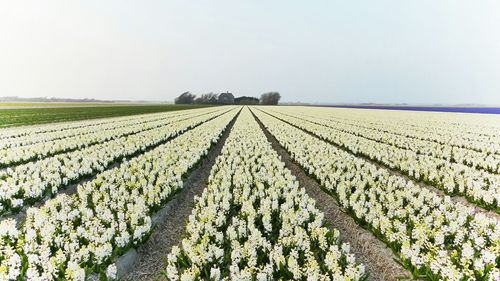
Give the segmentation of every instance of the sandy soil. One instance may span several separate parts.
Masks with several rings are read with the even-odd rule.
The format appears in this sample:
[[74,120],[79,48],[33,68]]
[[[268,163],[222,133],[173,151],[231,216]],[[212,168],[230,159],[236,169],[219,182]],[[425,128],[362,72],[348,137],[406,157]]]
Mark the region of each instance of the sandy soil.
[[154,280],[162,278],[161,272],[164,268],[164,260],[174,245],[179,245],[184,235],[185,226],[189,216],[195,204],[194,197],[201,194],[206,186],[211,169],[224,144],[237,117],[230,122],[217,144],[213,146],[197,168],[193,171],[184,182],[184,187],[173,199],[170,204],[173,204],[163,220],[159,221],[148,241],[138,248],[138,257],[133,267],[122,280]]
[[[77,190],[77,186],[93,180],[100,174],[104,171],[112,169],[118,167],[123,163],[123,159],[131,159],[137,157],[158,147],[169,142],[174,139],[187,132],[207,122],[217,117],[215,117],[206,121],[184,131],[174,136],[172,136],[156,144],[149,146],[142,150],[138,151],[134,154],[121,158],[111,163],[102,171],[96,171],[93,173],[82,177],[75,183],[60,187],[56,195],[54,196],[47,192],[45,196],[34,203],[33,204],[24,206],[22,209],[16,212],[8,212],[0,215],[0,219],[4,219],[11,218],[16,220],[17,225],[23,225],[27,210],[31,207],[39,207],[45,204],[46,201],[57,195],[62,194],[73,195]],[[68,153],[67,151],[58,154]],[[3,169],[8,169],[3,167],[0,171]],[[224,112],[224,114],[228,112]],[[77,149],[73,149],[72,151]]]
[[[417,185],[422,188],[427,189],[437,194],[442,197],[449,196],[452,201],[456,203],[459,203],[475,210],[475,212],[484,214],[487,216],[500,220],[500,214],[499,214],[492,210],[487,210],[475,204],[468,201],[465,197],[457,195],[453,196],[448,195],[442,190],[406,175],[397,170],[373,160],[366,156],[362,155],[358,153],[356,157],[360,158],[371,164],[375,165],[377,168],[381,168],[386,170],[392,175],[404,178],[408,181],[410,180]],[[263,112],[302,131],[312,136],[322,140],[334,146],[338,149],[342,150],[348,153],[353,154],[350,150],[334,143],[311,132],[302,129],[280,118],[266,112],[262,111]]]
[[301,187],[304,187],[309,195],[316,200],[317,207],[324,212],[326,224],[340,231],[340,241],[347,242],[351,245],[351,251],[355,254],[357,259],[364,264],[369,275],[368,280],[394,280],[411,279],[411,274],[394,259],[398,259],[383,242],[379,240],[369,231],[357,225],[353,218],[346,214],[338,204],[335,199],[323,191],[317,181],[307,175],[304,170],[294,163],[287,151],[283,149],[274,137],[268,132],[260,121],[256,118],[271,144],[281,157],[282,161],[286,164],[287,168],[291,170],[293,175],[297,177]]

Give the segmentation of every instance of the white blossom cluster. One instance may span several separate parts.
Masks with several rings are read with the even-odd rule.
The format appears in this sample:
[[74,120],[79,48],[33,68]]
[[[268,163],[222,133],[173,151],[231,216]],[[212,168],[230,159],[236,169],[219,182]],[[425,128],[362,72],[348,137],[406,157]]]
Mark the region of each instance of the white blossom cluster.
[[[1,274],[8,276],[7,280],[85,280],[86,274],[92,271],[101,273],[109,278],[116,277],[116,266],[110,264],[115,257],[141,242],[149,235],[152,226],[151,215],[170,199],[176,191],[182,187],[182,178],[207,152],[211,145],[217,141],[225,128],[238,111],[235,109],[203,124],[154,149],[123,163],[118,167],[100,173],[95,179],[78,186],[77,193],[71,195],[61,194],[49,200],[39,208],[29,208],[24,223],[17,229],[7,220],[2,221],[2,228],[0,246],[0,253],[9,253],[8,258],[0,258]],[[10,228],[4,235],[3,228],[5,224]],[[21,258],[15,260],[15,253]],[[16,252],[12,253],[14,247]]]
[[[148,130],[168,125],[169,124],[186,118],[186,112],[181,111],[174,114],[171,112],[160,115],[155,115],[148,118],[138,118],[140,119],[129,118],[122,121],[84,127],[62,131],[65,137],[57,136],[57,132],[52,132],[48,133],[49,137],[56,138],[48,140],[47,134],[41,133],[30,136],[24,136],[24,138],[29,138],[32,143],[24,145],[18,145],[23,142],[21,138],[8,139],[10,144],[17,144],[17,146],[11,145],[0,150],[0,167],[5,167],[40,159],[56,154],[65,152],[70,150],[81,149],[93,145]],[[210,112],[209,110],[193,112],[198,115]]]
[[348,213],[360,223],[367,226],[378,237],[387,243],[402,260],[404,264],[417,275],[425,275],[432,280],[500,280],[500,270],[498,262],[500,255],[500,221],[481,213],[475,213],[473,209],[453,202],[448,196],[441,197],[435,193],[401,177],[390,174],[388,170],[374,166],[366,161],[325,142],[258,110],[253,111],[279,142],[306,171],[320,181],[321,185],[333,195]]
[[0,222],[0,280],[16,280],[21,272],[21,257],[18,252],[16,248],[17,243],[19,235],[19,231],[16,227],[16,223],[13,219],[8,219]]
[[200,115],[198,111],[179,118],[173,118],[178,121],[166,125],[116,139],[88,147],[36,161],[10,168],[0,172],[0,213],[8,211],[15,211],[26,205],[37,201],[48,193],[56,195],[59,189],[75,182],[86,176],[102,171],[115,162],[125,157],[129,157],[141,152],[149,147],[160,143],[186,130],[202,123],[224,112],[227,108]]
[[181,248],[174,246],[169,254],[165,274],[169,280],[328,280],[358,280],[364,278],[364,266],[356,263],[354,255],[349,252],[349,244],[342,244],[337,240],[338,230],[332,231],[323,226],[323,215],[315,206],[314,200],[307,195],[272,148],[248,108],[244,108],[237,120],[223,148],[212,169],[207,188],[198,198],[187,225],[187,237],[183,239]]
[[[454,163],[444,159],[418,153],[411,149],[404,149],[387,143],[369,139],[364,136],[360,136],[327,126],[307,121],[299,117],[279,113],[275,110],[272,114],[294,125],[333,143],[347,149],[355,154],[359,154],[395,169],[419,181],[423,181],[443,190],[450,194],[459,194],[485,208],[494,210],[500,213],[500,174],[491,173],[484,170],[478,169],[459,163]],[[326,120],[324,124],[330,124]]]

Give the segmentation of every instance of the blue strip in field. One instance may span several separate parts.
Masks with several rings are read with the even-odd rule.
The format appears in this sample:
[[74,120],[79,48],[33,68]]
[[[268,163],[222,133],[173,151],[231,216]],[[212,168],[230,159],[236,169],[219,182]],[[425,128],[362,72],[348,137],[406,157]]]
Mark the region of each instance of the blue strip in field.
[[445,112],[473,113],[488,114],[500,114],[500,107],[430,107],[408,106],[366,106],[358,105],[360,106],[354,105],[327,105],[325,107],[351,108],[370,109],[396,110],[422,111]]

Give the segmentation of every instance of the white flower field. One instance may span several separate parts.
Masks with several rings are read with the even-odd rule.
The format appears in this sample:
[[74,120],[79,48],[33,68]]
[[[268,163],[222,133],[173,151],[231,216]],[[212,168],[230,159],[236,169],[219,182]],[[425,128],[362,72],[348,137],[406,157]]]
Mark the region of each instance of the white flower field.
[[[500,280],[500,119],[499,115],[291,106],[219,106],[160,113],[0,129],[0,280],[346,280]],[[346,214],[348,219],[332,216],[332,209]],[[174,219],[181,222],[163,229],[162,225]],[[382,261],[374,258],[373,251],[388,257]],[[343,228],[367,234],[355,237]],[[193,182],[201,184],[199,191],[194,191]],[[313,192],[312,185],[318,186],[321,192]]]

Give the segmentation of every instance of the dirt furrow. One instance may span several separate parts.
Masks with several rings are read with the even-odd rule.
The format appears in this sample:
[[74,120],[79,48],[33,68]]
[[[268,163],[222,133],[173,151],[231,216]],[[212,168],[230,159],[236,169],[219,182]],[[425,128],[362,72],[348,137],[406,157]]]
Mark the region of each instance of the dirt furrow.
[[18,225],[23,225],[27,210],[32,207],[39,207],[45,204],[45,202],[60,194],[64,194],[71,195],[77,192],[77,186],[93,180],[100,174],[107,170],[111,170],[118,167],[126,161],[144,154],[160,146],[169,142],[185,133],[214,119],[222,115],[227,113],[232,110],[227,110],[197,125],[191,127],[183,131],[160,142],[140,150],[131,155],[122,157],[109,164],[101,171],[96,171],[88,175],[83,176],[73,183],[60,187],[55,195],[47,191],[45,196],[33,203],[25,206],[20,210],[16,212],[11,212],[0,215],[0,220],[11,218],[15,220]]
[[340,241],[349,243],[352,251],[360,262],[364,264],[369,275],[369,280],[394,280],[411,279],[411,273],[409,272],[394,259],[398,259],[383,242],[379,240],[369,231],[356,224],[355,220],[342,210],[334,198],[324,192],[318,182],[306,174],[303,169],[294,162],[287,151],[281,147],[279,143],[275,138],[264,126],[258,118],[254,115],[255,120],[256,119],[272,146],[278,153],[288,169],[290,169],[299,182],[301,186],[305,188],[309,196],[315,199],[317,206],[325,215],[324,219],[327,224],[339,230],[340,234]]
[[264,113],[283,122],[300,130],[312,136],[330,144],[338,149],[346,152],[364,160],[380,169],[384,169],[388,171],[390,175],[401,177],[408,181],[411,181],[420,187],[427,189],[437,194],[442,197],[449,196],[453,202],[458,203],[473,209],[477,213],[481,213],[485,215],[495,219],[500,220],[500,214],[492,210],[488,210],[481,207],[469,201],[465,197],[458,195],[448,195],[442,190],[418,180],[415,179],[397,170],[386,165],[373,160],[366,156],[359,153],[355,154],[348,149],[333,142],[327,139],[321,137],[313,133],[303,129],[289,122],[269,113],[262,110],[260,111]]
[[155,280],[161,277],[160,273],[164,267],[164,260],[174,245],[179,245],[183,237],[187,220],[195,204],[194,198],[202,193],[207,184],[209,175],[217,157],[220,153],[235,121],[239,117],[239,112],[230,123],[217,143],[211,147],[208,153],[198,166],[189,175],[184,181],[183,188],[168,204],[169,206],[157,221],[153,232],[146,243],[142,244],[137,250],[137,256],[136,261],[128,272],[122,279],[131,281],[136,280]]

